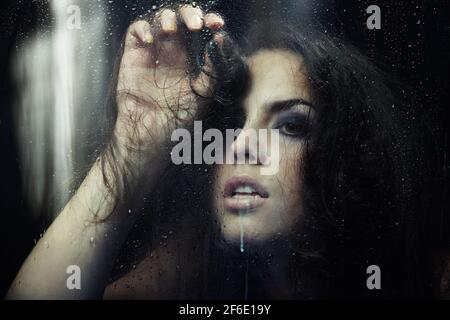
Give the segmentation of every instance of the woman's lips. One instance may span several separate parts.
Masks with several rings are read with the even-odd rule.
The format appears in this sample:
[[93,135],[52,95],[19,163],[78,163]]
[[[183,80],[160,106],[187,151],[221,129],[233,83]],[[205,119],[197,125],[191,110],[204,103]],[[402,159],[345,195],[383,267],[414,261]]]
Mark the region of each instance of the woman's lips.
[[224,205],[226,210],[236,213],[245,213],[250,212],[263,205],[268,201],[269,194],[265,187],[263,186],[254,179],[248,175],[240,175],[233,177],[226,182],[224,189]]

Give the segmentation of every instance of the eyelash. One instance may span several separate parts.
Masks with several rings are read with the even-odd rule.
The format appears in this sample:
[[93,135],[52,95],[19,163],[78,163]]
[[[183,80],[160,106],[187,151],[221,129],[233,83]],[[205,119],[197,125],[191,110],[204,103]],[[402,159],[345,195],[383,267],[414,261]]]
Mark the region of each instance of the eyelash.
[[[305,137],[309,131],[311,125],[309,121],[307,116],[300,115],[297,113],[292,113],[280,116],[275,125],[274,128],[280,130],[280,133],[288,137],[297,139],[301,139]],[[291,131],[295,130],[298,132],[289,132],[286,130],[286,126],[294,126],[294,129],[291,129]]]

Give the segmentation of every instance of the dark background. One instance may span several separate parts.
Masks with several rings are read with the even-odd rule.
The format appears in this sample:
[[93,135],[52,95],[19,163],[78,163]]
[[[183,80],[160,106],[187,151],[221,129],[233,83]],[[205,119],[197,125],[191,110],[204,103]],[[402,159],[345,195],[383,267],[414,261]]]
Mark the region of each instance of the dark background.
[[[427,142],[425,147],[430,167],[430,184],[424,187],[429,198],[427,209],[430,213],[429,230],[436,230],[436,241],[443,247],[449,244],[450,232],[448,226],[449,205],[448,178],[449,160],[447,156],[449,132],[450,74],[450,1],[411,1],[334,1],[330,0],[316,1],[262,1],[221,0],[213,6],[225,16],[231,32],[239,33],[254,17],[275,15],[298,14],[321,23],[328,32],[342,33],[364,52],[416,92],[421,101],[418,120],[426,123],[427,131],[423,133]],[[21,170],[19,165],[15,132],[13,126],[13,101],[16,94],[10,75],[10,62],[19,40],[35,32],[37,26],[48,26],[52,24],[46,0],[2,1],[0,5],[0,155],[1,166],[0,199],[0,296],[4,296],[8,287],[39,235],[45,228],[47,222],[33,220],[27,204],[22,195]],[[113,38],[109,39],[115,48],[128,23],[136,14],[145,12],[155,1],[131,1],[127,0],[108,4],[114,13],[108,16],[111,30],[115,31]],[[366,26],[366,8],[374,3],[381,8],[382,30],[368,30]]]

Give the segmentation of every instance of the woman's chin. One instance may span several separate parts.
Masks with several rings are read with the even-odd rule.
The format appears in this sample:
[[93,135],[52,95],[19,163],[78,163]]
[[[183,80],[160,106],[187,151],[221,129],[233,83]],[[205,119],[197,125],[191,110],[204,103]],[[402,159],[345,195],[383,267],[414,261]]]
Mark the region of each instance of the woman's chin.
[[235,223],[231,224],[222,224],[222,235],[227,243],[238,248],[249,246],[257,246],[262,245],[268,242],[272,238],[270,233],[264,232],[255,227],[253,228],[247,224],[244,226],[239,223]]
[[263,245],[268,245],[268,243],[288,232],[289,221],[283,224],[279,222],[287,219],[280,219],[280,213],[276,211],[270,206],[265,205],[246,212],[236,213],[222,205],[217,212],[219,213],[217,217],[223,238],[228,244],[239,247],[243,246],[252,246],[257,247]]

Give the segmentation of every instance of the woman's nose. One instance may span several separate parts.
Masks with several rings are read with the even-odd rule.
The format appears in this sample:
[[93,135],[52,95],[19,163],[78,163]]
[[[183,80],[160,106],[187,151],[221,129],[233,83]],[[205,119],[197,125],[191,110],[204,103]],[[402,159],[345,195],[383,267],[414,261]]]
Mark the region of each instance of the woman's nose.
[[259,130],[251,128],[243,128],[239,133],[234,141],[231,146],[231,150],[230,150],[233,154],[235,164],[244,164],[263,165],[266,163],[267,153],[267,133],[264,133],[265,130]]

